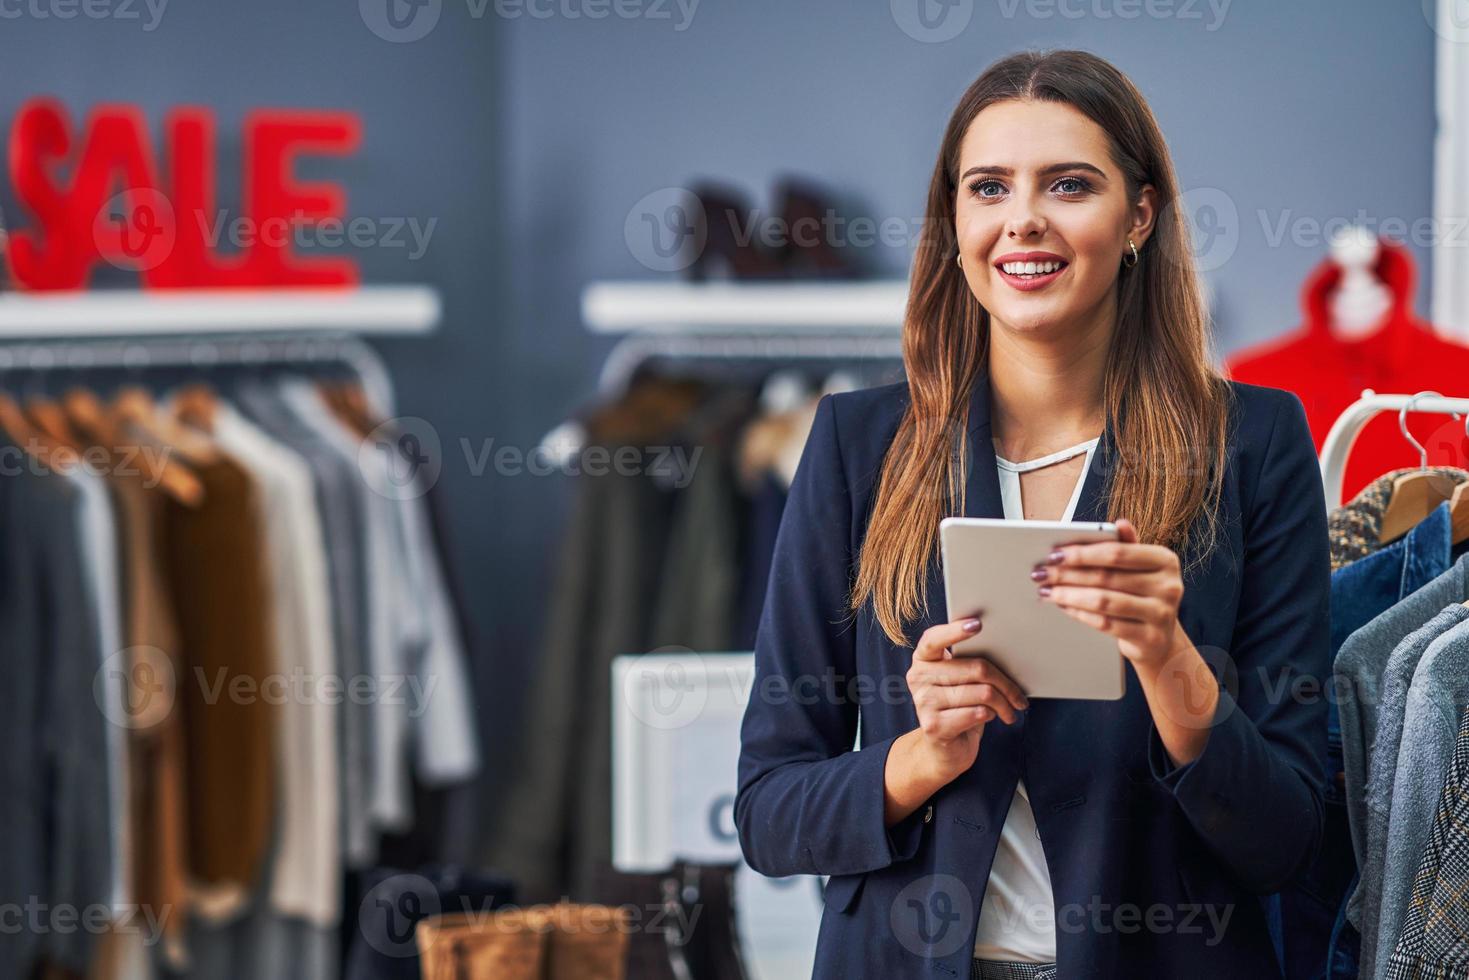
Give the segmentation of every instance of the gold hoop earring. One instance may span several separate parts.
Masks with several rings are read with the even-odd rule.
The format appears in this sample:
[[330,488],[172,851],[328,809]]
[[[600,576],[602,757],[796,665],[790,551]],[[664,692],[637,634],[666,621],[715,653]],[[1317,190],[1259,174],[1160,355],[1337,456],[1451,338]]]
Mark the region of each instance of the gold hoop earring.
[[1126,255],[1124,255],[1123,262],[1123,266],[1130,269],[1136,266],[1140,258],[1137,247],[1129,236],[1127,241],[1132,253],[1132,262],[1128,261]]
[[962,260],[962,252],[956,254],[956,262],[959,268],[963,269]]

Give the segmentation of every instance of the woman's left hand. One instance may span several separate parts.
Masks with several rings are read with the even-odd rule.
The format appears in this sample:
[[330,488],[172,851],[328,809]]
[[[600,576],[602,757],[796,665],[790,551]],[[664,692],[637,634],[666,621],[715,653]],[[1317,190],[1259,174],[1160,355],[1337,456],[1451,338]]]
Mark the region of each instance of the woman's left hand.
[[1178,609],[1184,590],[1179,559],[1174,551],[1164,546],[1139,543],[1136,527],[1126,519],[1117,519],[1119,541],[1064,545],[1053,552],[1046,563],[1037,565],[1031,577],[1037,581],[1039,599],[1053,602],[1072,617],[1118,639],[1120,653],[1139,667],[1159,667],[1190,644],[1178,620]]

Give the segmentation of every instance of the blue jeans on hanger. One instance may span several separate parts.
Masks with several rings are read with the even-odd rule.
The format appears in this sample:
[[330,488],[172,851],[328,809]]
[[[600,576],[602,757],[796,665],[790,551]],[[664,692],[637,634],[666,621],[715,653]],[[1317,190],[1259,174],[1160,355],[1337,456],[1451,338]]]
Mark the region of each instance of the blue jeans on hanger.
[[[1345,919],[1346,902],[1355,887],[1357,869],[1346,809],[1342,740],[1336,696],[1329,677],[1320,679],[1328,695],[1327,762],[1325,774],[1325,829],[1320,850],[1311,866],[1285,889],[1266,899],[1267,921],[1286,980],[1318,980],[1357,976],[1358,944],[1355,928]],[[1401,539],[1331,573],[1331,648],[1333,659],[1348,635],[1449,569],[1452,563],[1452,524],[1447,503],[1443,503]]]

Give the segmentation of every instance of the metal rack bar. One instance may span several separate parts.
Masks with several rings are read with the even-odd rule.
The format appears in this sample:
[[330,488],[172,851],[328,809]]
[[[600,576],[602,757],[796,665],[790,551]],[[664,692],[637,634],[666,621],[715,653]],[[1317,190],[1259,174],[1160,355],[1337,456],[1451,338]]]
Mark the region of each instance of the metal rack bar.
[[131,370],[174,367],[208,368],[219,365],[314,364],[343,363],[359,377],[370,399],[385,416],[393,415],[395,401],[390,376],[380,356],[369,345],[350,333],[251,334],[190,337],[146,337],[109,340],[70,340],[36,343],[0,342],[0,373],[9,370],[41,371],[116,368]]
[[1338,416],[1324,441],[1320,455],[1320,461],[1327,512],[1340,506],[1346,465],[1353,444],[1367,422],[1379,413],[1387,411],[1400,412],[1406,407],[1412,412],[1423,413],[1469,415],[1469,398],[1440,397],[1432,394],[1379,394],[1370,389],[1364,389],[1361,397]]

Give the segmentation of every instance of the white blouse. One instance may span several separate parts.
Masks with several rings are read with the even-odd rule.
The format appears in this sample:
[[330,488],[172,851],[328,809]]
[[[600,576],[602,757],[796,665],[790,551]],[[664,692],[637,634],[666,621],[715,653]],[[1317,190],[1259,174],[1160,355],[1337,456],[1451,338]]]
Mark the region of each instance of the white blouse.
[[[995,854],[979,918],[973,956],[980,959],[1046,963],[1055,962],[1056,951],[1054,899],[1048,867],[1024,781],[1017,784]],[[1005,519],[1018,520],[1023,518],[1020,473],[1086,454],[1083,468],[1061,520],[1071,521],[1100,436],[1033,460],[1014,462],[996,456]]]

